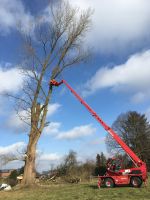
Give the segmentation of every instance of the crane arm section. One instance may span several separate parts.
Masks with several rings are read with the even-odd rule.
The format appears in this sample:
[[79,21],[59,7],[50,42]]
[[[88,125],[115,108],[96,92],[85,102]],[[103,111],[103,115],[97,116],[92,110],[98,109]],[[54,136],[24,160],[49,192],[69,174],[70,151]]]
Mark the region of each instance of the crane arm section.
[[113,130],[113,129],[108,126],[97,114],[86,102],[82,99],[68,83],[64,80],[63,80],[59,82],[55,81],[56,80],[51,80],[50,84],[54,86],[58,86],[62,84],[65,84],[66,86],[80,102],[92,115],[103,127],[113,138],[122,148],[128,155],[133,161],[134,162],[136,166],[140,166],[143,164],[143,160],[142,162],[138,157],[124,142]]

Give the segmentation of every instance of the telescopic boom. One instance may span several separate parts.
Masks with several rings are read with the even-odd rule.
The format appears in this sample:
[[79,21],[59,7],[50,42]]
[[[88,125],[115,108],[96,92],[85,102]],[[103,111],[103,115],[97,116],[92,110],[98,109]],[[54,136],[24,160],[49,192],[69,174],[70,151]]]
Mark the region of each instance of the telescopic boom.
[[143,170],[145,175],[146,173],[147,175],[146,164],[131,150],[124,142],[113,130],[113,129],[108,126],[96,113],[82,98],[78,95],[75,91],[65,80],[60,80],[62,81],[58,82],[55,80],[51,80],[50,83],[53,86],[58,86],[62,84],[65,84],[66,86],[80,102],[85,108],[86,106],[86,108],[92,115],[103,127],[113,138],[122,148],[128,155],[132,160],[136,166],[142,168],[142,172]]

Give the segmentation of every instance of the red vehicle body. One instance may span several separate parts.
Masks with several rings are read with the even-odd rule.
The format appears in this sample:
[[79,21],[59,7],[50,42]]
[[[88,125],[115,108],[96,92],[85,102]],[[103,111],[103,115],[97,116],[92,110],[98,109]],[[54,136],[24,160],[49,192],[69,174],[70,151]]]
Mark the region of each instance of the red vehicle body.
[[107,171],[105,175],[103,176],[99,176],[98,181],[98,187],[99,187],[103,184],[107,187],[113,187],[116,185],[130,185],[134,187],[140,187],[144,181],[146,184],[147,177],[148,179],[147,172],[146,163],[145,163],[137,156],[111,128],[99,117],[96,113],[70,86],[65,80],[58,82],[55,80],[51,80],[50,85],[53,86],[58,86],[64,83],[67,87],[73,94],[86,108],[92,115],[103,127],[113,138],[122,148],[131,159],[135,167],[127,169],[123,169],[119,160],[114,158],[110,160],[107,164]]

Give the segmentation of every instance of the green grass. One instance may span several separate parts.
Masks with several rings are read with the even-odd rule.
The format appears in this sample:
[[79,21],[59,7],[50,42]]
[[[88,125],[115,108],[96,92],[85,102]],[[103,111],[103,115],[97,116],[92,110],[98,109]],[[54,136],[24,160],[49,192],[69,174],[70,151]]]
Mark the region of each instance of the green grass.
[[102,188],[98,189],[97,188],[95,183],[87,183],[85,184],[76,184],[56,185],[39,187],[31,189],[13,190],[8,192],[0,191],[0,200],[79,200],[108,200],[106,199],[113,200],[150,200],[150,184],[146,187],[137,188],[123,187],[118,187],[110,189],[106,188]]

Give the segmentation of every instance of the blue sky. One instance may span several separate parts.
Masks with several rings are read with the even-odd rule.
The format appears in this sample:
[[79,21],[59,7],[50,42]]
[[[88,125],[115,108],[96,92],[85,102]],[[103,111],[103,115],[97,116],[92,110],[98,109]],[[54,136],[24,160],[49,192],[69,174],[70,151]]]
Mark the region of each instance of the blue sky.
[[[126,112],[130,110],[134,110],[147,115],[148,119],[150,118],[150,107],[149,103],[150,97],[150,36],[149,32],[150,20],[150,2],[147,0],[104,0],[75,0],[77,1],[69,0],[72,6],[77,6],[83,9],[90,7],[95,11],[92,17],[92,27],[85,39],[85,47],[90,47],[92,51],[92,55],[88,62],[71,68],[63,72],[62,76],[87,102],[102,118],[108,125],[112,124],[119,114]],[[64,155],[68,153],[71,149],[77,152],[79,160],[95,159],[97,153],[102,151],[106,153],[105,140],[106,133],[103,129],[91,116],[86,110],[63,85],[54,90],[52,100],[49,106],[48,118],[50,122],[50,126],[46,128],[38,143],[38,149],[39,157],[37,163],[37,168],[41,170],[49,169],[52,163],[59,163]],[[0,93],[11,91],[18,92],[19,88],[23,81],[21,76],[18,71],[17,66],[20,62],[22,58],[22,53],[20,44],[21,40],[20,36],[17,30],[17,24],[19,20],[26,31],[30,31],[29,23],[34,21],[35,16],[43,15],[48,6],[48,1],[28,0],[0,0],[0,86],[1,84]],[[28,140],[26,128],[18,119],[13,108],[12,102],[0,95],[0,132],[1,136],[0,145],[0,155],[12,152],[17,153],[26,145]],[[23,163],[13,162],[8,165],[2,167],[18,167]]]

